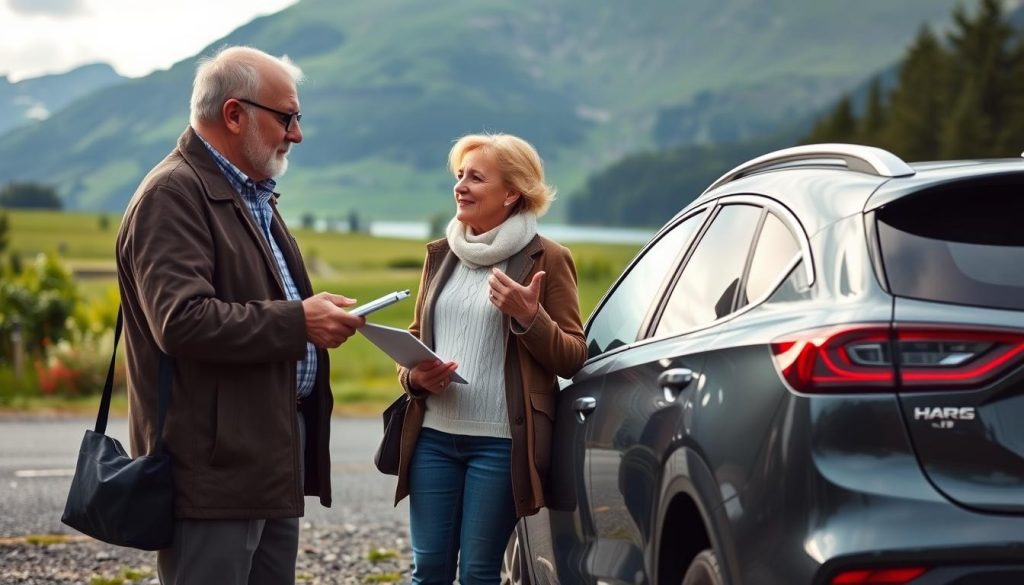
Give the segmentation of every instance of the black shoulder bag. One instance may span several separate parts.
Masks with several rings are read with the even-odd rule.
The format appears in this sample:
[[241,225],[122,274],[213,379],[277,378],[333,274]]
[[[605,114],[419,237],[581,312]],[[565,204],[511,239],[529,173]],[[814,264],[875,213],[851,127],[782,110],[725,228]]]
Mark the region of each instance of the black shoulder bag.
[[67,525],[89,536],[111,544],[147,550],[158,550],[171,546],[174,527],[174,491],[171,460],[162,443],[162,430],[170,399],[173,371],[173,360],[161,352],[158,381],[159,409],[155,446],[151,454],[132,459],[117,440],[105,434],[112,392],[116,352],[124,318],[119,308],[115,334],[114,347],[94,431],[86,430],[82,441],[75,472],[61,520]]
[[398,475],[402,433],[406,411],[409,399],[407,395],[403,393],[382,413],[384,432],[382,439],[374,458],[375,467],[382,473],[392,475]]

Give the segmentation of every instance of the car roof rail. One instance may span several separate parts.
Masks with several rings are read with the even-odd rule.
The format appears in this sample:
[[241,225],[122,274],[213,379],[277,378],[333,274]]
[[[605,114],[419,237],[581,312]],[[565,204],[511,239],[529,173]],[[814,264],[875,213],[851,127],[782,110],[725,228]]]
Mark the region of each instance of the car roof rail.
[[835,160],[843,161],[848,169],[884,177],[902,177],[915,175],[914,169],[896,155],[880,148],[862,145],[839,143],[825,143],[798,146],[775,151],[748,161],[732,169],[709,186],[703,193],[707,193],[725,184],[755,172],[782,166],[792,167],[804,162],[808,164],[820,164],[824,161]]

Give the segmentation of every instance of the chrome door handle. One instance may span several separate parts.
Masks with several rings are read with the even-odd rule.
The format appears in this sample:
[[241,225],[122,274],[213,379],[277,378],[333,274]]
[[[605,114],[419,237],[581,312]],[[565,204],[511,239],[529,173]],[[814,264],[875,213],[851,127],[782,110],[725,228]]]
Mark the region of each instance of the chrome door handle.
[[682,391],[692,382],[694,375],[692,370],[685,368],[674,368],[665,371],[660,374],[658,378],[658,384],[662,387],[665,400],[668,402],[674,402]]
[[586,418],[591,412],[595,410],[597,402],[595,398],[587,396],[575,399],[573,403],[573,408],[576,412],[577,419],[580,423],[584,422]]

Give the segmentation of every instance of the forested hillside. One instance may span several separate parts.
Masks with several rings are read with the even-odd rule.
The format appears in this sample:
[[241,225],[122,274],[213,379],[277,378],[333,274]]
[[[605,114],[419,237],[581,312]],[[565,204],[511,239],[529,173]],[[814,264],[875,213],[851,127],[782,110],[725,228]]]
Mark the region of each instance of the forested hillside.
[[909,161],[982,157],[1018,157],[1024,149],[1024,34],[1011,23],[1023,13],[1006,15],[999,0],[983,0],[980,10],[974,15],[959,7],[953,16],[956,26],[948,36],[938,36],[928,27],[922,28],[899,68],[895,84],[888,87],[876,80],[870,85],[862,107],[856,108],[854,95],[844,96],[830,113],[819,122],[805,138],[804,142],[858,142],[884,148]]

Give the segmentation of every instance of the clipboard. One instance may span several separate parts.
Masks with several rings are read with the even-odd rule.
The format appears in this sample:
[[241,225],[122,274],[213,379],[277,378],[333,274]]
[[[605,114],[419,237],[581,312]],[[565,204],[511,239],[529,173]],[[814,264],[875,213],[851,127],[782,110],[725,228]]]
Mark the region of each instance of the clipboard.
[[[367,323],[357,330],[399,364],[408,368],[413,368],[422,361],[434,359],[445,361],[437,355],[418,339],[406,330],[375,324]],[[469,383],[455,371],[451,375],[451,381],[463,384]]]

